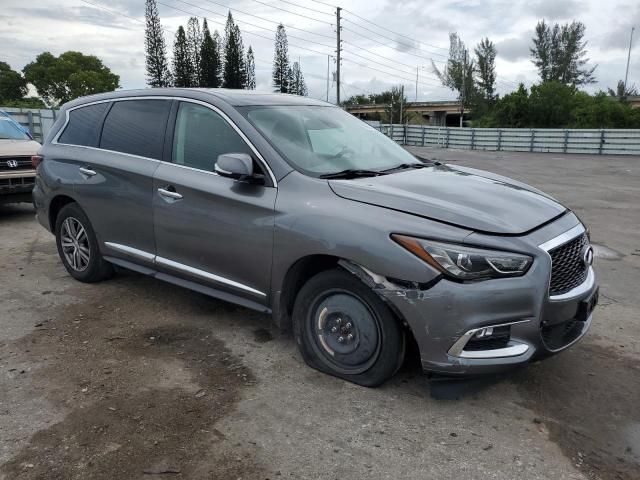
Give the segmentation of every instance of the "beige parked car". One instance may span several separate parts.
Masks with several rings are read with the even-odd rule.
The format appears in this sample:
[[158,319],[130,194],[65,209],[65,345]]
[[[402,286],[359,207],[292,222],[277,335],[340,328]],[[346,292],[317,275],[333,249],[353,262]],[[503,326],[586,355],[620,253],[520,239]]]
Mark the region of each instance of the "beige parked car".
[[32,139],[17,123],[7,116],[0,115],[0,203],[31,202],[31,193],[34,186],[36,172],[32,164],[32,158],[39,150],[40,144]]

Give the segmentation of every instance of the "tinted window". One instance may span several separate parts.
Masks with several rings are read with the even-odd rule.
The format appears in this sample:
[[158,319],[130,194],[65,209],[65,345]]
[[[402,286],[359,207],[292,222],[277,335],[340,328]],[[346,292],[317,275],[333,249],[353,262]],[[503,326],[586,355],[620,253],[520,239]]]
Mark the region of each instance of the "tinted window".
[[176,123],[173,146],[173,163],[209,171],[213,171],[215,162],[220,154],[229,153],[252,153],[250,148],[232,127],[216,112],[204,106],[188,103],[181,103],[178,112]]
[[75,109],[69,112],[69,121],[58,141],[60,143],[85,146],[97,147],[99,136],[100,123],[104,113],[110,104],[106,102]]
[[170,107],[170,101],[164,100],[128,100],[114,103],[106,118],[101,137],[100,148],[161,160],[163,148],[165,129]]

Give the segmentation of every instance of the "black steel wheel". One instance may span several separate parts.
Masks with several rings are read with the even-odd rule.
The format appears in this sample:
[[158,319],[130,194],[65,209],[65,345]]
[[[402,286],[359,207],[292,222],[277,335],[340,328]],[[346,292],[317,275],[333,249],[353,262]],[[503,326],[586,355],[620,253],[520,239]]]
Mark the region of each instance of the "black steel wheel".
[[390,378],[399,367],[404,357],[405,339],[399,323],[384,302],[355,276],[343,270],[330,270],[319,274],[309,280],[298,293],[294,308],[294,325],[298,344],[305,361],[314,368],[364,386],[377,386]]

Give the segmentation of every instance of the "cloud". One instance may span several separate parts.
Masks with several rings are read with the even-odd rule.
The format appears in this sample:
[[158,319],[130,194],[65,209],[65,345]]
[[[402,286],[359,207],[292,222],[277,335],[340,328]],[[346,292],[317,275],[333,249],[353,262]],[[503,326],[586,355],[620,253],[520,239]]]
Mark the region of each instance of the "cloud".
[[513,62],[530,58],[530,49],[532,42],[533,32],[527,32],[519,37],[514,37],[503,40],[496,43],[497,56],[505,60]]
[[579,2],[576,0],[538,0],[540,1],[530,3],[530,9],[537,17],[553,20],[558,20],[572,18],[584,13],[584,10],[588,8],[587,2]]

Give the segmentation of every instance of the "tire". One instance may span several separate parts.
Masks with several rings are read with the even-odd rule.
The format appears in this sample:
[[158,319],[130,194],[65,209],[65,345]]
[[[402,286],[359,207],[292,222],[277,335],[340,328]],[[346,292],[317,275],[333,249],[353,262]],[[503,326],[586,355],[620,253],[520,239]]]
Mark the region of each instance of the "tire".
[[390,379],[403,363],[405,348],[405,336],[399,322],[385,303],[367,286],[352,274],[340,269],[323,271],[311,278],[299,291],[295,301],[293,313],[294,335],[303,358],[309,366],[323,372],[366,387],[376,387]]
[[71,203],[64,206],[56,217],[55,228],[56,241],[58,252],[63,264],[70,275],[81,282],[92,283],[107,279],[113,274],[113,268],[111,264],[104,260],[100,253],[95,233],[88,218],[78,204]]

